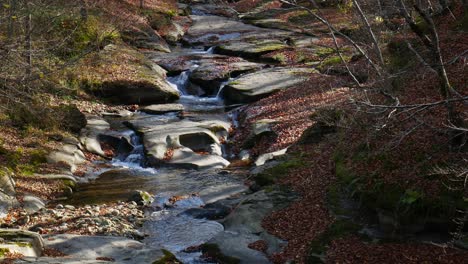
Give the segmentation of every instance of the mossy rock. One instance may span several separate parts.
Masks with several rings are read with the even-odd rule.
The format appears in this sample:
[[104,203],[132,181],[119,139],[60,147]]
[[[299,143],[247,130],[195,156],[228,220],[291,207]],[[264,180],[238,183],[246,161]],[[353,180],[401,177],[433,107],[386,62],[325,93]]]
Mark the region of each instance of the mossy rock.
[[162,251],[164,255],[161,259],[158,260],[153,262],[152,264],[180,264],[183,263],[179,261],[174,254],[173,255],[170,251],[163,249],[162,250]]
[[253,177],[257,185],[262,186],[267,186],[275,183],[279,179],[287,175],[291,170],[297,168],[301,168],[307,164],[301,159],[297,157],[290,157],[289,159],[283,158],[284,159],[281,163],[258,174]]
[[156,65],[135,49],[129,47],[124,44],[117,45],[109,45],[101,51],[97,53],[91,54],[83,59],[75,71],[77,74],[73,77],[78,80],[81,86],[84,90],[97,96],[109,99],[111,102],[125,104],[141,104],[164,103],[172,102],[178,99],[179,95],[178,91],[169,85],[165,79],[165,71]]

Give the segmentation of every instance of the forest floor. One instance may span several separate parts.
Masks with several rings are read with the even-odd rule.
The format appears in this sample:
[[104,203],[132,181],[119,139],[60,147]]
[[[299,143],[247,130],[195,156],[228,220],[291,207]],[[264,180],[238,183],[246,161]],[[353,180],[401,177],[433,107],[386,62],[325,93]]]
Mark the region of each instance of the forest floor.
[[[387,110],[374,115],[368,114],[368,103],[379,105],[388,102],[382,95],[370,92],[365,99],[361,92],[372,88],[372,84],[357,88],[351,83],[349,77],[333,73],[342,72],[343,65],[329,62],[335,58],[319,58],[324,65],[320,71],[331,75],[312,75],[307,84],[285,90],[241,108],[241,127],[234,133],[233,140],[239,152],[254,122],[263,119],[273,119],[278,122],[272,127],[277,137],[260,139],[250,151],[255,156],[289,147],[287,158],[300,160],[300,165],[289,168],[285,174],[274,178],[274,185],[287,186],[302,196],[289,206],[266,217],[262,226],[272,234],[289,242],[284,250],[268,257],[275,263],[286,263],[292,260],[296,263],[315,263],[320,260],[329,263],[465,263],[468,256],[468,252],[454,247],[452,243],[423,243],[419,240],[407,241],[384,239],[375,242],[360,232],[362,223],[345,217],[347,213],[339,202],[343,196],[352,192],[354,201],[358,200],[374,214],[379,210],[398,214],[402,218],[425,214],[437,217],[446,214],[455,219],[461,192],[451,193],[446,190],[451,174],[440,171],[461,168],[467,163],[466,151],[451,151],[445,131],[447,124],[443,105],[393,113]],[[8,114],[0,114],[0,164],[16,175],[18,201],[26,194],[33,193],[46,201],[56,200],[64,195],[65,186],[58,181],[30,179],[36,173],[45,173],[55,170],[46,164],[46,153],[58,146],[58,139],[70,134],[60,129],[48,130],[32,127],[18,128]],[[42,218],[26,219],[22,210],[12,210],[1,226],[30,228],[37,224],[36,229],[43,233],[105,234],[109,231],[98,227],[100,222],[107,218],[122,225],[114,232],[136,238],[136,230],[142,217],[142,208],[130,202],[80,209],[57,205]],[[397,49],[394,54],[391,47],[400,47],[405,40],[414,41],[414,37],[395,35],[387,51],[390,58],[389,67],[411,67],[412,71],[399,77],[397,96],[402,104],[423,104],[441,100],[438,91],[436,76],[428,69],[394,57],[409,55]],[[444,57],[451,58],[468,50],[468,37],[466,32],[457,30],[456,23],[443,16],[439,28]],[[76,105],[82,113],[91,114],[138,109],[136,105],[119,106],[96,102],[94,97],[83,93],[72,99],[56,96],[48,98],[51,106],[58,106],[63,103]],[[325,48],[334,46],[322,25],[308,23],[306,28],[303,13],[289,13],[276,16],[288,26],[321,36],[321,43]],[[449,78],[462,96],[467,96],[468,71],[465,55],[447,65]],[[239,13],[259,7],[267,11],[281,6],[281,1],[264,1],[242,0],[232,5]],[[305,66],[298,53],[282,51],[283,65]],[[326,18],[346,28],[345,16],[338,10],[326,10]],[[83,214],[104,219],[97,220],[90,225],[74,226],[75,218]],[[175,1],[151,1],[155,8],[174,8]],[[370,69],[361,68],[362,60],[350,62],[351,68],[362,74]],[[125,20],[144,21],[140,15],[121,13]],[[466,122],[467,106],[461,103],[455,106]],[[333,126],[332,133],[314,133],[314,128],[320,128]],[[259,241],[251,246],[264,253],[263,244]],[[58,214],[62,215],[60,221],[48,222]],[[98,157],[87,154],[89,162]],[[459,17],[461,10],[454,10],[454,15]],[[278,56],[278,51],[264,56]]]

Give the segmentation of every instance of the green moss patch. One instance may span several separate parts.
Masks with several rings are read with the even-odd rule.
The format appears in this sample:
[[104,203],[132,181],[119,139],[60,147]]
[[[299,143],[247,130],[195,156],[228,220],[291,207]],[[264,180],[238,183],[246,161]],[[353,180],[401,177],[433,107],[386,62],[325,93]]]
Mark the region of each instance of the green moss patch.
[[174,254],[173,255],[170,251],[163,249],[162,250],[162,251],[164,255],[165,256],[158,260],[153,262],[153,264],[180,264],[183,262],[181,262],[176,258]]
[[280,163],[280,164],[266,170],[259,174],[255,175],[254,179],[256,183],[260,186],[265,186],[273,184],[280,178],[287,175],[291,170],[295,169],[300,168],[306,165],[306,164],[302,159],[298,158],[291,158]]

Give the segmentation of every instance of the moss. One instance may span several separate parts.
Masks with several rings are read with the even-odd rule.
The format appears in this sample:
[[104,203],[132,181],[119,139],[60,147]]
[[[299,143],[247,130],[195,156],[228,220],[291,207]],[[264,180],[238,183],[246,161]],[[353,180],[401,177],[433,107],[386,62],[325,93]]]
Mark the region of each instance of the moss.
[[278,165],[268,169],[261,173],[257,174],[254,178],[255,182],[259,185],[261,186],[265,186],[273,184],[280,178],[286,175],[291,169],[298,168],[302,167],[306,165],[304,161],[300,158],[296,157],[290,159],[283,162]]
[[319,48],[314,52],[319,56],[322,57],[328,56],[335,53],[335,49],[326,47],[321,47]]
[[[326,58],[322,63],[319,68],[322,68],[334,66],[338,65],[342,63],[342,60],[340,56],[333,56]],[[347,62],[349,62],[351,58],[351,57],[347,55],[343,55],[343,59]]]
[[6,254],[10,252],[11,251],[7,248],[0,248],[0,258],[4,258]]
[[288,46],[280,42],[259,42],[257,47],[255,48],[253,52],[256,53],[262,53],[266,52],[279,50],[287,48]]
[[359,225],[355,224],[348,220],[336,220],[333,224],[329,226],[327,230],[315,240],[309,244],[309,252],[306,258],[306,263],[325,263],[325,254],[328,248],[328,245],[334,240],[356,233],[360,229]]
[[222,264],[236,264],[240,263],[240,260],[236,258],[224,255],[221,251],[218,245],[214,244],[210,244],[209,243],[201,245],[201,248],[204,255],[209,257],[209,258],[217,263]]
[[79,17],[67,16],[60,17],[60,20],[56,24],[57,30],[63,32],[63,31],[67,32],[71,31],[71,35],[66,37],[67,43],[63,48],[57,50],[56,54],[64,59],[72,58],[77,56],[81,56],[84,52],[93,49],[101,49],[107,45],[116,42],[120,37],[119,31],[115,28],[110,25],[112,24],[102,21],[98,16],[90,15],[85,22]]
[[183,263],[176,258],[174,254],[173,255],[170,251],[163,249],[162,250],[162,251],[164,255],[161,259],[158,260],[153,262],[153,264],[176,264]]
[[36,166],[47,162],[47,153],[45,150],[35,149],[37,150],[33,150],[29,153],[30,159],[30,163]]

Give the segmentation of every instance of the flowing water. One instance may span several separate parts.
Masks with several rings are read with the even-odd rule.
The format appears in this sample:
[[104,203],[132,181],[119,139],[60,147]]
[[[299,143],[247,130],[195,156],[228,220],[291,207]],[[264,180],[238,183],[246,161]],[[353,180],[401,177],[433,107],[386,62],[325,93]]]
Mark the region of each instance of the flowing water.
[[[90,181],[79,185],[78,190],[69,202],[73,204],[107,203],[127,199],[136,190],[146,191],[156,195],[154,200],[147,212],[148,218],[142,229],[148,236],[144,242],[148,245],[155,248],[164,248],[172,252],[184,263],[203,263],[199,258],[202,253],[184,253],[184,249],[202,244],[224,230],[223,225],[215,221],[194,218],[183,213],[186,209],[195,208],[244,192],[246,188],[241,177],[217,170],[201,171],[161,166],[157,168],[147,166],[144,147],[141,137],[132,130],[128,129],[124,124],[128,121],[144,118],[150,122],[157,122],[161,120],[178,120],[177,114],[173,113],[162,115],[150,115],[138,112],[132,116],[123,118],[111,118],[107,119],[115,133],[128,140],[133,149],[118,153],[114,159],[101,165],[104,169],[89,172],[87,176]],[[187,70],[176,76],[166,78],[170,85],[178,90],[181,95],[179,103],[184,105],[186,115],[190,118],[217,119],[221,118],[227,120],[232,117],[225,113],[224,103],[218,92],[212,97],[199,97],[188,92],[189,78],[192,70]],[[194,48],[192,52],[198,54],[204,53],[208,54],[213,52],[213,48],[206,51]],[[181,196],[180,200],[174,203],[169,202],[170,197]],[[230,157],[226,148],[222,145],[223,157]],[[218,87],[220,91],[226,83]],[[193,68],[198,67],[195,63]]]

